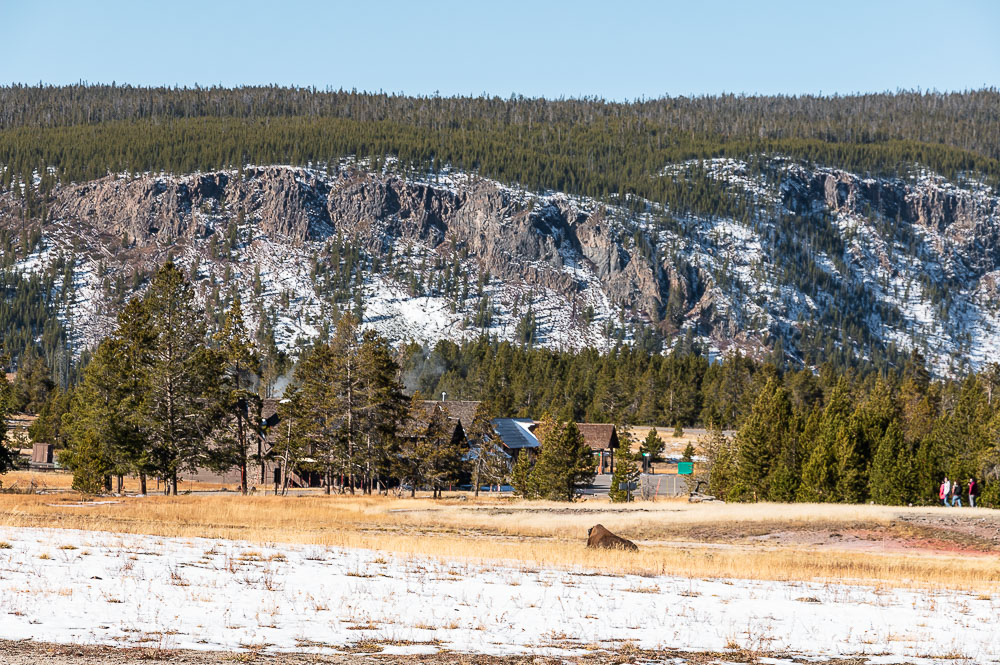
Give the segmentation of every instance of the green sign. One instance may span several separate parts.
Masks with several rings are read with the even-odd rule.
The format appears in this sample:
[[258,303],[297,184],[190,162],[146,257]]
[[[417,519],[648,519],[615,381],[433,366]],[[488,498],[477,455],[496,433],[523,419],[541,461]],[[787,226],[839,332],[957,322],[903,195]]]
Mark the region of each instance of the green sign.
[[693,462],[679,462],[678,465],[678,471],[677,471],[679,475],[693,475]]

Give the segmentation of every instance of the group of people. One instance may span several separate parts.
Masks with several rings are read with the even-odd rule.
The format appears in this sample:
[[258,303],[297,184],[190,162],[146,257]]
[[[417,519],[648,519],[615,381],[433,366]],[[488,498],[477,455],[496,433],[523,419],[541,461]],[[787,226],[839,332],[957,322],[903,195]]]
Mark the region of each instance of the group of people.
[[[961,482],[957,480],[952,482],[946,476],[939,489],[939,498],[945,506],[962,507],[962,496],[963,490]],[[975,507],[977,498],[979,494],[979,489],[978,485],[974,479],[970,478],[967,483],[967,494],[970,507]]]

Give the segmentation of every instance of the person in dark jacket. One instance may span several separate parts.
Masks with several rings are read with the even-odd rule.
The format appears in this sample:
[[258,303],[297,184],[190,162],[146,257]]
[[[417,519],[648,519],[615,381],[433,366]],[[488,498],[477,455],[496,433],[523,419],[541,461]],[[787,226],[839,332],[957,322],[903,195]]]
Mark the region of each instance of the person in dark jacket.
[[976,507],[976,500],[979,495],[979,486],[973,478],[969,478],[967,488],[968,494],[970,507]]

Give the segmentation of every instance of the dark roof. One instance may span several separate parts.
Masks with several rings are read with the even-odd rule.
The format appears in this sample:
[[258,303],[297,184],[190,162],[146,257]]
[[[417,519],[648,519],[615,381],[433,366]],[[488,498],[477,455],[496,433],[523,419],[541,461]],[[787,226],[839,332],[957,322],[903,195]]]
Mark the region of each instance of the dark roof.
[[481,402],[477,401],[469,401],[447,400],[441,401],[425,400],[424,405],[437,405],[447,410],[449,417],[458,419],[462,424],[465,431],[469,430],[472,424],[476,410]]
[[530,419],[499,418],[492,421],[495,429],[505,447],[511,450],[525,448],[537,448],[540,444],[532,432],[536,422]]
[[265,398],[262,403],[261,417],[266,427],[273,427],[281,421],[278,413],[278,405],[280,400],[276,398]]
[[[462,404],[470,404],[468,402],[420,401],[421,413],[415,424],[417,428],[426,428],[430,421],[435,409],[442,409],[453,403]],[[465,430],[461,418],[457,416],[449,409],[447,412],[449,421],[455,425],[455,435],[461,438],[465,438]],[[403,429],[409,429],[414,425],[410,421],[410,425]]]
[[586,444],[593,450],[600,450],[618,447],[619,442],[616,430],[614,424],[600,424],[578,423],[577,426],[584,438]]

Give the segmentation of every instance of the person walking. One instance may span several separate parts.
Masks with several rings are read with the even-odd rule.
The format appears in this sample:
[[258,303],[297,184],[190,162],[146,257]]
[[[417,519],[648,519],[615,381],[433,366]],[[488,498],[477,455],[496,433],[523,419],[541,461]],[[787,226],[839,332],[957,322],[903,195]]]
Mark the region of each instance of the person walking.
[[979,489],[978,485],[974,479],[970,478],[968,481],[968,488],[969,506],[974,508],[976,505],[976,500],[979,494]]
[[939,497],[943,504],[943,505],[948,506],[950,497],[951,485],[947,477],[945,477],[939,489]]
[[962,497],[961,499],[962,490],[961,483],[956,480],[952,485],[952,491],[951,503],[952,507],[962,507]]

